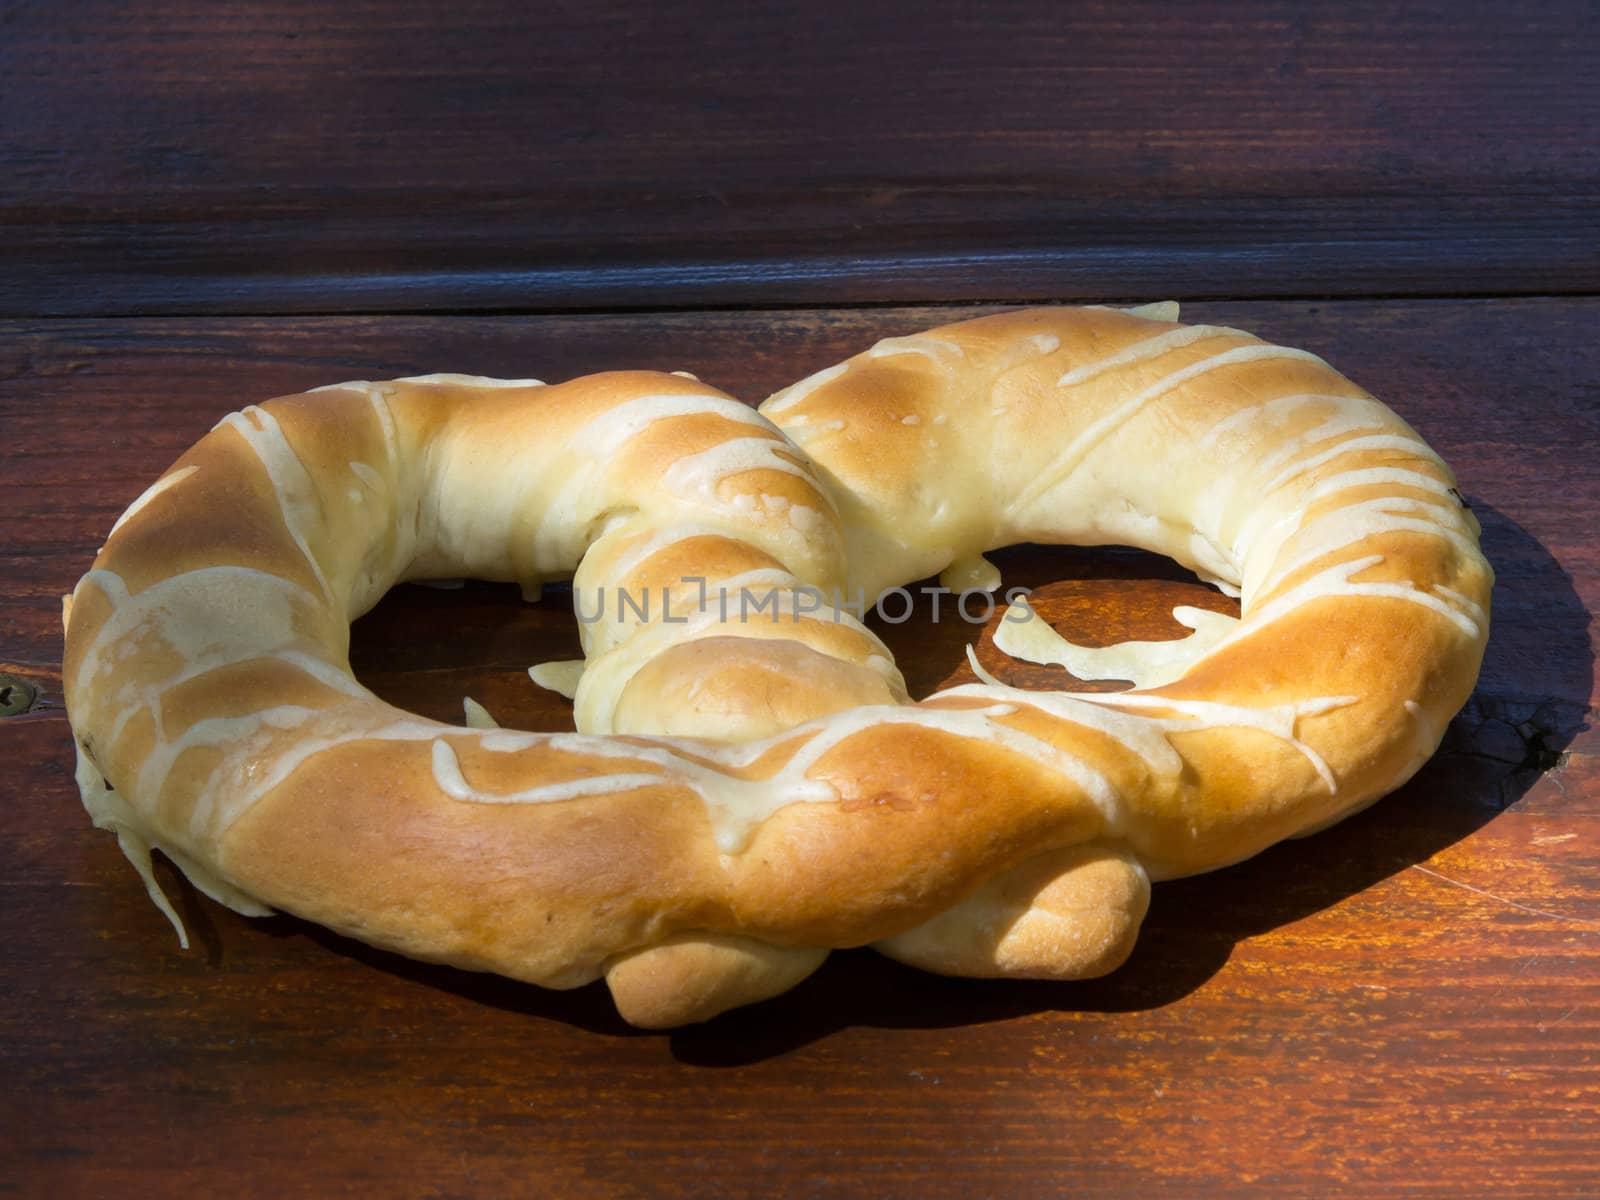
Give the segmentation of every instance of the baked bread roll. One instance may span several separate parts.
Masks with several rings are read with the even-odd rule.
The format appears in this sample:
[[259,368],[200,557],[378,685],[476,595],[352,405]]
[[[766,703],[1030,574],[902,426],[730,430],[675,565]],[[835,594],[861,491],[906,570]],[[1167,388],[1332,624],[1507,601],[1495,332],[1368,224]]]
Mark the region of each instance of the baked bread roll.
[[[1450,470],[1397,415],[1314,356],[1225,328],[1177,325],[1175,305],[1136,310],[1053,308],[999,314],[881,343],[772,397],[756,412],[688,376],[619,371],[555,385],[446,375],[328,387],[229,415],[130,506],[66,604],[64,677],[85,806],[118,840],[176,926],[148,865],[159,848],[205,893],[246,915],[284,910],[392,951],[563,989],[605,977],[624,1017],[646,1027],[690,1022],[792,987],[837,947],[869,945],[929,971],[1067,979],[1112,970],[1129,953],[1154,880],[1211,869],[1341,818],[1395,788],[1424,762],[1473,686],[1486,638],[1491,574]],[[1024,692],[989,678],[912,703],[890,653],[851,610],[932,573],[959,589],[998,584],[984,553],[1019,541],[1133,545],[1170,556],[1241,599],[1241,619],[1180,611],[1192,637],[1093,650],[1070,646],[1019,603],[995,640],[1004,651],[1137,685],[1118,693]],[[586,661],[535,673],[573,690],[577,733],[551,735],[431,722],[384,704],[351,676],[348,625],[398,581],[466,576],[524,584],[572,577]]]

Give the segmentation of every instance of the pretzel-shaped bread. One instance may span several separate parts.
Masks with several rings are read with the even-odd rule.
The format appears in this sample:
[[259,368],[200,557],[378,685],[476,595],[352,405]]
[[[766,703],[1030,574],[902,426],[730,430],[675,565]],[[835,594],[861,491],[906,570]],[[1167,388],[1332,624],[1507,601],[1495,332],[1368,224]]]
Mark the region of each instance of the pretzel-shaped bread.
[[[1054,308],[1003,313],[879,344],[772,397],[757,412],[688,376],[619,371],[555,385],[444,375],[327,387],[230,414],[131,505],[66,604],[64,677],[85,806],[120,842],[175,925],[148,865],[158,847],[205,893],[247,915],[281,909],[400,953],[566,989],[605,976],[624,1017],[647,1027],[691,1022],[792,987],[836,948],[871,944],[905,963],[953,974],[1071,978],[1110,971],[1128,955],[1154,879],[1205,871],[1331,823],[1395,788],[1429,756],[1474,683],[1485,643],[1491,574],[1450,471],[1403,420],[1314,356],[1222,327],[1177,325],[1175,304],[1138,309]],[[936,573],[954,588],[996,586],[984,552],[1021,541],[1134,545],[1167,555],[1241,598],[1241,619],[1179,609],[1190,638],[1093,650],[1069,645],[1019,603],[995,639],[1006,652],[1066,665],[1082,678],[1132,679],[1135,691],[1092,694],[1015,690],[990,677],[912,703],[891,655],[848,603]],[[357,683],[347,665],[349,623],[398,581],[469,576],[524,584],[572,577],[586,654],[575,687],[575,734],[449,726],[394,709]]]

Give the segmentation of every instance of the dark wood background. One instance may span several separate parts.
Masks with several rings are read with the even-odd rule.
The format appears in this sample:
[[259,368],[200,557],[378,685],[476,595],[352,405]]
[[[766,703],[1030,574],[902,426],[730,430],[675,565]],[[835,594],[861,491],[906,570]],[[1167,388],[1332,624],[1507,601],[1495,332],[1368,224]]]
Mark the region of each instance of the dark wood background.
[[[24,1196],[842,1196],[1600,1196],[1600,802],[1593,615],[1600,600],[1600,70],[1600,12],[1591,4],[1212,3],[681,5],[162,2],[0,3],[0,672],[39,689],[33,711],[0,720],[0,1193]],[[59,679],[59,605],[117,514],[183,448],[232,407],[335,380],[445,370],[554,378],[621,365],[687,369],[751,401],[880,337],[1023,301],[1175,299],[1196,319],[1231,323],[1320,353],[1398,408],[1458,469],[1498,572],[1492,640],[1479,689],[1419,778],[1364,815],[1229,870],[1161,886],[1133,961],[1107,980],[1061,986],[942,980],[848,951],[787,997],[668,1035],[627,1030],[598,986],[563,994],[401,961],[284,917],[248,922],[165,874],[196,937],[183,954],[107,835],[92,830],[76,799]],[[391,700],[445,718],[471,693],[510,724],[561,729],[570,711],[527,685],[524,666],[576,647],[560,595],[527,607],[501,587],[400,589],[355,628],[356,671]],[[1041,585],[1046,615],[1076,638],[1160,636],[1172,603],[1220,601],[1170,564],[1131,552],[1019,549],[1002,556],[1009,581]],[[884,627],[917,691],[965,679],[963,625]],[[1003,662],[983,635],[983,661],[1019,682],[1049,687],[1058,676]]]

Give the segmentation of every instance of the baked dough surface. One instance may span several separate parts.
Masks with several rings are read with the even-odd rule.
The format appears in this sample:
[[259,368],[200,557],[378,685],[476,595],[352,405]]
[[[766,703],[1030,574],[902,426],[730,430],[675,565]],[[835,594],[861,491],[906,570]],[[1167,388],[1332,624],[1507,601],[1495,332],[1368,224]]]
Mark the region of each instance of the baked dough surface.
[[[605,977],[625,1018],[650,1027],[692,1022],[792,987],[836,948],[869,944],[920,968],[963,975],[1074,978],[1114,969],[1130,952],[1153,880],[1216,868],[1344,817],[1398,786],[1426,760],[1474,685],[1486,638],[1491,574],[1451,472],[1401,418],[1313,355],[1222,327],[1178,325],[1174,306],[1013,311],[885,342],[776,394],[756,411],[686,376],[621,371],[554,385],[450,375],[329,387],[230,414],[131,505],[67,603],[64,676],[86,808],[120,840],[168,916],[148,863],[157,847],[210,896],[248,915],[282,909],[391,950],[561,988]],[[891,655],[851,608],[933,573],[957,590],[998,584],[985,552],[1019,542],[1134,545],[1169,556],[1242,599],[1240,620],[1180,609],[1190,638],[1090,650],[1068,644],[1039,620],[1002,622],[1002,651],[1137,685],[1118,693],[1023,692],[990,680],[911,702]],[[524,584],[572,577],[584,644],[584,664],[547,666],[535,677],[573,691],[577,733],[551,735],[429,721],[384,704],[349,673],[348,624],[398,581],[466,576]]]

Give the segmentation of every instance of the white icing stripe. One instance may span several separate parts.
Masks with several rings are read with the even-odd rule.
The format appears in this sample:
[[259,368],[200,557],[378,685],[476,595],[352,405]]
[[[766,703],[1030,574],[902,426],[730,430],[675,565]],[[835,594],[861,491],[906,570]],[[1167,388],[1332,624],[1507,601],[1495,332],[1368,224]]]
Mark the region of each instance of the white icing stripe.
[[162,842],[157,846],[201,892],[217,902],[245,916],[262,917],[273,915],[273,909],[219,876],[170,843]]
[[105,568],[92,568],[80,578],[73,592],[74,600],[85,584],[93,586],[99,590],[115,605],[120,605],[130,597],[125,582],[120,575]]
[[1332,566],[1248,613],[1236,636],[1222,644],[1227,645],[1257,632],[1308,603],[1328,597],[1358,595],[1398,599],[1427,607],[1443,615],[1470,637],[1476,639],[1480,634],[1478,621],[1436,596],[1422,591],[1412,583],[1384,582],[1356,584],[1350,582],[1350,577],[1383,561],[1383,555],[1371,555]]
[[[288,650],[261,654],[236,654],[222,651],[191,663],[185,670],[145,690],[145,702],[155,716],[157,730],[161,728],[160,707],[161,694],[221,669],[248,663],[274,661],[284,663],[311,677],[320,684],[350,699],[371,699],[375,697],[346,670],[305,651]],[[138,706],[130,706],[119,715],[111,735],[113,743],[125,722],[139,711]]]
[[286,531],[300,551],[322,590],[331,601],[335,593],[311,549],[305,525],[317,523],[319,508],[316,486],[304,464],[292,448],[275,418],[268,412],[256,406],[249,406],[240,412],[231,414],[218,424],[235,429],[250,447],[264,468],[275,495]]
[[[1118,825],[1117,793],[1105,776],[1082,760],[1020,730],[998,724],[996,719],[1015,712],[1013,704],[1003,704],[986,709],[938,709],[872,706],[850,710],[800,728],[816,730],[772,778],[790,787],[805,779],[808,771],[836,748],[853,737],[891,724],[939,731],[965,739],[997,744],[1010,752],[1029,759],[1071,781],[1100,809],[1110,827]],[[793,739],[796,730],[766,740],[766,747]],[[761,820],[782,806],[782,802],[761,815]]]
[[386,450],[389,467],[392,471],[398,460],[398,435],[393,413],[388,404],[388,390],[382,385],[372,384],[365,387],[368,402],[378,422],[380,433]]
[[[1437,506],[1419,498],[1395,495],[1362,501],[1336,509],[1334,514],[1359,504],[1380,504],[1387,500],[1394,506],[1412,506],[1410,511],[1429,512],[1416,506],[1426,504],[1441,518],[1439,524],[1461,529],[1460,508],[1448,486],[1421,472],[1404,468],[1383,467],[1353,469],[1326,477],[1297,499],[1293,509],[1286,511],[1264,504],[1251,513],[1240,526],[1231,550],[1236,561],[1259,562],[1275,559],[1284,544],[1301,533],[1306,526],[1296,526],[1296,521],[1304,521],[1308,510],[1328,497],[1346,491],[1386,484],[1432,493],[1441,499]],[[1323,513],[1312,524],[1333,514]]]
[[533,388],[546,386],[543,381],[535,379],[503,379],[466,374],[448,373],[434,373],[415,376],[398,378],[393,382],[417,384],[441,384],[467,386],[485,389]]
[[643,396],[611,407],[579,427],[562,450],[571,465],[557,491],[540,513],[533,537],[534,561],[544,564],[567,563],[583,552],[584,531],[607,498],[597,490],[608,480],[614,458],[630,441],[658,422],[683,417],[710,415],[753,427],[782,442],[783,436],[771,422],[749,407],[727,397],[694,393]]
[[484,706],[468,695],[463,700],[463,714],[464,724],[469,728],[483,730],[499,729],[499,724]]
[[169,921],[177,935],[182,949],[189,949],[189,940],[183,923],[162,889],[154,873],[149,842],[141,835],[143,824],[125,799],[113,789],[85,753],[81,743],[75,741],[76,765],[75,778],[83,804],[96,828],[113,830],[117,838],[119,849],[140,876],[150,900]]
[[1347,453],[1389,449],[1405,453],[1414,458],[1423,458],[1440,466],[1444,465],[1423,444],[1412,438],[1391,434],[1374,434],[1350,439],[1316,455],[1295,462],[1284,468],[1261,488],[1264,493],[1270,493],[1322,465]]
[[[705,805],[719,848],[730,853],[740,849],[761,822],[788,804],[830,802],[839,799],[831,784],[805,778],[806,765],[791,759],[771,778],[743,779],[673,753],[675,744],[693,752],[706,753],[706,745],[674,739],[654,739],[648,745],[578,734],[543,735],[549,748],[564,753],[624,761],[631,765],[646,764],[662,768],[659,775],[630,772],[546,785],[552,787],[575,786],[570,798],[646,786],[682,787],[693,791]],[[738,747],[752,753],[752,762],[771,746],[793,738],[789,732],[762,743]],[[485,738],[483,748],[513,750],[525,748],[521,743],[503,742],[496,744]],[[616,778],[634,780],[627,787],[607,788],[606,780]]]
[[996,687],[1004,687],[1003,682],[982,666],[973,644],[968,643],[964,649],[971,669],[982,683],[988,685]]
[[1343,590],[1343,594],[1397,599],[1422,605],[1431,609],[1450,620],[1470,638],[1476,639],[1481,636],[1480,619],[1459,611],[1437,597],[1422,591],[1409,582],[1404,583],[1371,582],[1360,584],[1349,584]]
[[[99,587],[116,606],[85,649],[74,680],[74,689],[84,695],[103,668],[102,658],[113,644],[128,636],[153,632],[182,659],[186,670],[197,674],[215,667],[292,649],[303,640],[294,620],[297,604],[309,610],[320,603],[298,582],[247,567],[225,565],[199,568],[167,577],[131,597],[120,577],[101,568],[87,573],[81,582]],[[139,691],[169,688],[170,680],[163,679]],[[236,621],[232,615],[247,610],[253,615],[249,622]],[[125,703],[125,688],[109,698],[114,702]]]
[[1121,708],[1170,709],[1211,725],[1225,727],[1250,726],[1287,736],[1297,718],[1318,715],[1359,702],[1358,696],[1315,697],[1262,708],[1254,708],[1201,700],[1183,699],[1130,692],[1096,693],[1086,699],[1088,703]]
[[1117,706],[1170,708],[1195,724],[1189,726],[1158,720],[1163,727],[1171,731],[1225,727],[1257,729],[1277,737],[1289,744],[1307,759],[1324,783],[1330,795],[1337,794],[1337,782],[1328,764],[1316,750],[1295,735],[1296,724],[1301,717],[1314,716],[1359,702],[1356,696],[1321,697],[1262,709],[1253,709],[1214,703],[1126,693],[1110,693],[1096,698],[1098,702]]
[[[1458,519],[1459,505],[1454,498],[1448,485],[1418,470],[1395,466],[1381,466],[1350,469],[1321,479],[1312,488],[1299,498],[1298,505],[1302,512],[1328,496],[1356,488],[1390,484],[1429,492],[1440,497],[1442,502],[1436,506],[1452,520]],[[1400,500],[1413,500],[1408,497],[1395,497]]]
[[1238,330],[1206,325],[1195,325],[1167,331],[1139,341],[1112,354],[1064,373],[1055,383],[1058,388],[1074,387],[1111,370],[1151,360],[1169,352],[1208,338],[1223,336],[1250,337]]
[[587,664],[585,659],[551,661],[534,665],[528,668],[528,675],[537,686],[561,695],[569,700],[575,699],[577,690]]
[[116,746],[129,723],[141,713],[148,713],[156,736],[160,738],[164,723],[161,694],[153,688],[147,688],[138,694],[139,702],[123,703],[106,735],[106,745]]
[[[221,668],[259,660],[282,661],[338,693],[360,701],[376,699],[343,669],[301,649],[294,616],[296,601],[317,604],[300,584],[250,568],[224,566],[203,568],[171,576],[130,597],[121,579],[109,572],[91,573],[93,583],[121,599],[86,650],[76,678],[79,693],[108,666],[102,659],[125,640],[154,638],[177,654],[181,668],[172,675],[140,685],[125,685],[102,699],[114,714],[106,735],[108,745],[115,745],[132,718],[147,712],[154,742],[141,767],[135,795],[156,798],[166,789],[169,774],[186,750],[200,746],[257,745],[267,730],[299,725],[315,711],[298,705],[281,705],[238,717],[197,722],[175,741],[166,739],[162,699],[172,688]],[[243,606],[254,609],[255,619],[237,624],[229,618]]]
[[1352,547],[1369,538],[1395,532],[1405,532],[1441,538],[1448,541],[1464,554],[1471,554],[1477,544],[1472,538],[1434,519],[1431,505],[1418,501],[1388,496],[1348,505],[1324,514],[1300,527],[1293,537],[1282,544],[1295,547],[1296,553],[1287,562],[1273,567],[1255,590],[1255,595],[1269,595],[1283,580],[1317,560]]
[[699,452],[677,458],[661,477],[663,485],[671,492],[685,498],[697,496],[703,499],[714,499],[718,485],[727,477],[755,470],[773,470],[797,477],[817,490],[812,475],[778,451],[793,454],[793,447],[787,439],[779,440],[764,437],[733,438]]
[[[313,714],[312,728],[298,730],[295,737],[275,746],[260,746],[251,737],[240,737],[230,743],[228,756],[207,779],[190,819],[190,835],[197,840],[217,841],[234,822],[309,760],[359,738],[386,741],[423,741],[459,731],[452,727],[411,717],[374,725],[369,705],[346,710],[323,710]],[[272,770],[258,775],[249,765],[252,759],[266,752]],[[529,734],[529,746],[538,739]]]
[[351,470],[367,487],[380,494],[385,491],[384,481],[379,472],[367,463],[359,461],[351,461],[349,465]]
[[1287,421],[1298,409],[1314,406],[1334,409],[1336,413],[1319,426],[1284,440],[1262,458],[1257,466],[1257,473],[1271,472],[1318,442],[1359,429],[1384,430],[1394,428],[1394,415],[1379,402],[1369,397],[1314,392],[1289,394],[1236,410],[1207,430],[1196,447],[1199,454],[1214,453],[1222,441],[1235,434],[1244,433],[1258,437],[1271,432],[1275,423]]
[[1024,706],[1039,710],[1057,719],[1101,733],[1133,753],[1157,776],[1171,779],[1183,770],[1183,761],[1156,722],[1107,709],[1095,703],[1099,695],[1018,689],[995,681],[990,692],[977,685],[965,685],[943,692],[941,696],[975,696],[986,699],[1008,701],[1013,707]]
[[1480,624],[1487,623],[1487,614],[1482,606],[1455,589],[1445,585],[1435,585],[1435,591],[1441,595],[1453,601],[1464,611]]
[[113,525],[108,536],[113,535],[129,520],[137,515],[154,499],[172,487],[185,481],[200,469],[194,464],[167,473],[145,490],[119,517]]
[[646,395],[610,407],[581,426],[569,441],[569,452],[609,456],[643,430],[663,420],[688,416],[710,415],[758,428],[779,440],[783,436],[771,422],[752,408],[728,397],[701,393]]
[[[607,543],[598,539],[588,552],[592,559],[586,565],[586,572],[600,566],[607,581],[625,581],[640,567],[657,554],[682,542],[701,537],[732,539],[733,535],[727,530],[706,524],[692,523],[668,526],[645,535],[631,530],[627,535],[628,539],[620,550],[614,548],[615,542]],[[617,555],[609,562],[605,562],[604,557],[611,554]]]
[[1408,777],[1434,754],[1442,740],[1443,731],[1431,718],[1427,711],[1416,701],[1408,699],[1404,701],[1405,709],[1412,719],[1416,728],[1416,749],[1413,755],[1412,764],[1406,773]]
[[330,689],[354,699],[372,699],[375,695],[356,680],[345,667],[330,663],[314,655],[298,650],[289,650],[263,656],[295,667]]
[[[1318,715],[1358,702],[1358,696],[1322,697],[1260,709],[1129,692],[1080,694],[1025,691],[1002,686],[998,693],[1016,703],[1040,708],[1067,721],[1096,728],[1121,742],[1155,769],[1170,773],[1181,770],[1182,760],[1168,742],[1160,756],[1153,752],[1152,734],[1223,728],[1254,728],[1290,744],[1309,761],[1332,794],[1337,792],[1337,783],[1326,761],[1310,746],[1296,737],[1295,728],[1299,718]],[[1164,709],[1179,714],[1175,717],[1124,718],[1121,724],[1113,720],[1095,724],[1088,714],[1098,708]],[[987,695],[989,690],[979,685],[967,685],[944,693],[948,695]]]
[[951,359],[966,359],[965,351],[958,345],[945,340],[923,335],[913,335],[883,339],[865,351],[865,357],[874,358],[913,354],[925,356],[938,363]]
[[1238,600],[1242,595],[1242,591],[1239,581],[1213,575],[1197,568],[1196,572],[1197,576],[1201,581],[1214,587],[1224,595]]
[[1114,311],[1120,311],[1128,315],[1155,321],[1171,323],[1176,322],[1180,316],[1180,305],[1178,301],[1168,300],[1145,303]]
[[1086,456],[1103,440],[1122,427],[1141,410],[1157,399],[1201,376],[1224,367],[1272,359],[1293,359],[1321,364],[1322,360],[1308,352],[1261,344],[1233,348],[1167,375],[1090,424],[1016,497],[1011,506],[1012,513],[1024,511],[1069,477]]
[[[158,741],[139,768],[136,794],[156,802],[161,796],[171,772],[183,754],[192,749],[226,747],[225,763],[247,762],[266,752],[278,734],[298,730],[318,715],[318,710],[296,705],[278,705],[244,716],[207,718],[194,723],[175,739]],[[200,790],[194,817],[207,797],[214,797],[219,789],[212,785],[218,772],[214,771],[205,787]]]
[[763,413],[772,414],[782,412],[798,404],[815,391],[843,375],[851,364],[847,362],[828,367],[774,394],[760,406]]
[[432,745],[432,769],[435,782],[445,794],[456,800],[495,804],[548,803],[613,794],[672,782],[657,774],[617,774],[568,780],[511,793],[485,793],[470,786],[463,777],[456,753],[448,742],[438,738]]

